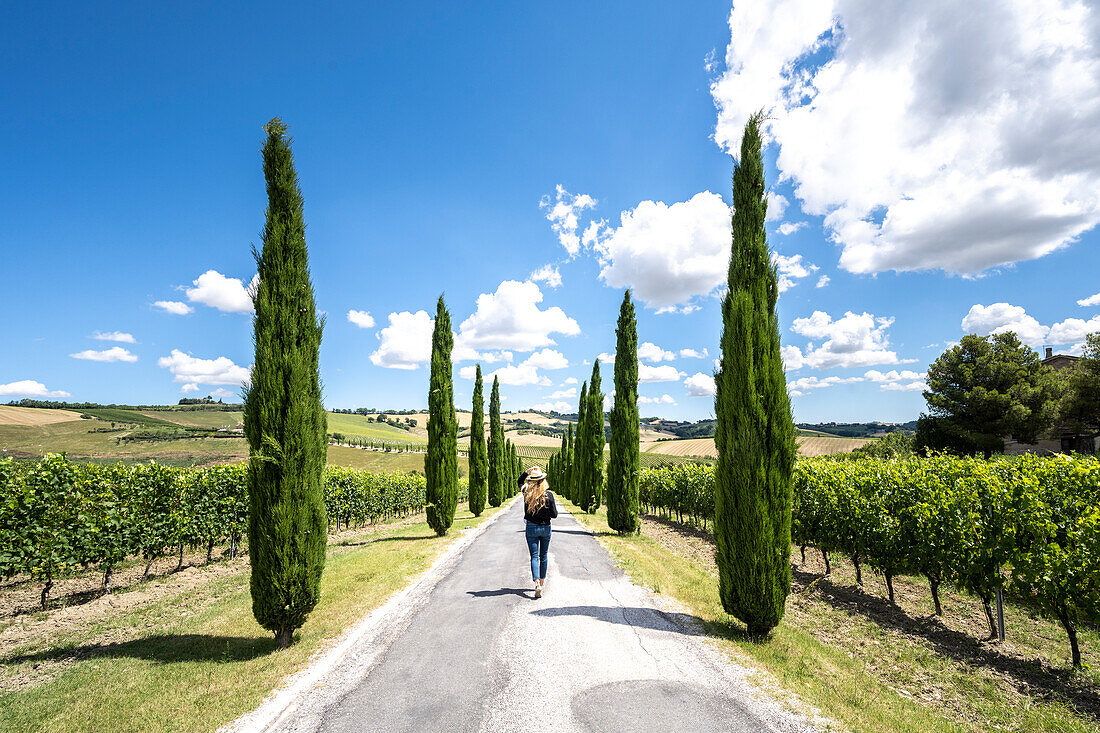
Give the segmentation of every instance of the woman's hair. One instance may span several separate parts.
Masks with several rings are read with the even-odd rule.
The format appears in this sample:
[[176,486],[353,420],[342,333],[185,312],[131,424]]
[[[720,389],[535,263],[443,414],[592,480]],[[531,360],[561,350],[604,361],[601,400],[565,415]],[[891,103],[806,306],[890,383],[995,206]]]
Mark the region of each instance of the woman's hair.
[[545,476],[538,479],[528,479],[524,492],[524,499],[528,512],[535,513],[544,507],[546,503],[546,493],[548,488],[548,484]]

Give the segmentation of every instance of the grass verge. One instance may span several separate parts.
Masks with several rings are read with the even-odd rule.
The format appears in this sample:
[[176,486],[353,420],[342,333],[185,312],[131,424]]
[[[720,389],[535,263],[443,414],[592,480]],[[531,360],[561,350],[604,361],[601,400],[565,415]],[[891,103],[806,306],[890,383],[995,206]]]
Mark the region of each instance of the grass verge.
[[359,532],[342,533],[330,542],[320,602],[288,650],[276,650],[272,635],[257,625],[252,616],[247,570],[219,576],[179,594],[163,597],[117,617],[110,617],[27,643],[0,660],[0,730],[12,733],[23,731],[211,731],[256,707],[284,677],[304,667],[311,655],[424,570],[467,528],[483,522],[498,511],[490,508],[478,519],[460,506],[449,535],[438,539],[424,521],[400,521]]
[[[797,572],[783,622],[764,643],[746,637],[743,626],[721,609],[713,563],[713,548],[698,531],[690,543],[666,536],[667,526],[647,520],[642,535],[624,537],[608,531],[605,508],[591,516],[565,501],[562,502],[582,524],[593,530],[634,582],[675,599],[701,620],[708,634],[739,662],[765,672],[796,697],[813,706],[844,729],[867,731],[962,731],[995,729],[1017,731],[1097,731],[1100,727],[1100,676],[1090,670],[1076,675],[1042,660],[1050,645],[1061,641],[1053,625],[1031,617],[1023,609],[1011,609],[1010,620],[1031,645],[1024,654],[1037,654],[1036,660],[1009,659],[996,649],[965,636],[930,618],[913,619],[875,594],[846,588],[847,576],[821,580],[811,572]],[[974,608],[972,601],[953,593],[946,614]],[[1090,634],[1089,647],[1097,649],[1095,634]],[[872,585],[871,574],[865,570],[865,584]],[[913,622],[908,627],[898,616]]]

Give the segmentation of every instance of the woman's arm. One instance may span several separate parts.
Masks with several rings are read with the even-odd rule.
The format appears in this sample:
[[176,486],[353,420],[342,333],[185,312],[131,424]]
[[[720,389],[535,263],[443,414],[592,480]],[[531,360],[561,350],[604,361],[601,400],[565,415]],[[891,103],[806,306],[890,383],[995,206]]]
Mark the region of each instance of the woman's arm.
[[558,513],[555,496],[552,492],[548,492],[548,496],[549,500],[548,504],[550,511],[550,515],[551,519],[558,517]]

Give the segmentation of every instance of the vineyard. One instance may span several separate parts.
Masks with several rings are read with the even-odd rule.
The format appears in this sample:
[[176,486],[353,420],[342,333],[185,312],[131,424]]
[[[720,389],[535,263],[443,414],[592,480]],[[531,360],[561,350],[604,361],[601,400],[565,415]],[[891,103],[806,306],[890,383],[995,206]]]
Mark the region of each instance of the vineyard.
[[[919,574],[928,580],[938,615],[940,587],[951,584],[981,600],[992,634],[997,633],[991,605],[997,591],[1004,589],[1058,619],[1069,638],[1074,667],[1081,664],[1076,627],[1100,624],[1100,461],[1094,458],[1030,457],[1011,459],[951,458],[846,461],[824,458],[801,460],[796,464],[792,533],[795,544],[821,550],[829,573],[829,554],[846,556],[855,566],[857,582],[862,583],[861,568],[867,566],[884,576],[892,602],[894,577]],[[683,466],[642,472],[641,502],[652,512],[706,524],[714,512],[714,472],[710,466]]]
[[[713,438],[694,438],[689,439],[662,441],[650,444],[642,455],[653,454],[686,457],[699,457],[713,459],[717,458],[717,449]],[[867,444],[871,440],[859,438],[841,438],[819,434],[811,436],[801,435],[797,438],[800,456],[810,457],[848,452]]]
[[[41,603],[45,607],[55,579],[82,568],[96,566],[104,575],[104,588],[110,592],[112,570],[128,558],[140,557],[146,561],[146,575],[154,559],[176,551],[182,560],[184,548],[205,548],[209,560],[218,545],[227,545],[230,558],[236,555],[248,521],[247,465],[243,464],[214,466],[205,468],[173,468],[152,463],[137,466],[76,464],[55,454],[32,464],[0,458],[0,565],[0,578],[24,575],[43,584]],[[374,474],[331,466],[324,472],[324,496],[330,527],[340,528],[409,514],[424,507],[425,479],[417,474]],[[466,485],[460,482],[460,500]]]

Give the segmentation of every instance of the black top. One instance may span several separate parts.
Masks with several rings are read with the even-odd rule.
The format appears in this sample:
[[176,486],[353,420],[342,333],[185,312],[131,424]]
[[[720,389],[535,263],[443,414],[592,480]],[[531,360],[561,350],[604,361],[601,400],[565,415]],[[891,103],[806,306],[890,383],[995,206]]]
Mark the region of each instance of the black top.
[[525,500],[524,505],[525,512],[524,517],[526,521],[539,525],[546,526],[550,526],[552,519],[558,517],[558,512],[554,495],[551,491],[547,491],[545,495],[546,500],[542,508],[534,513],[530,513]]

